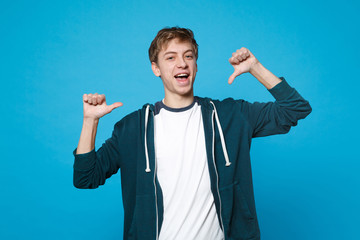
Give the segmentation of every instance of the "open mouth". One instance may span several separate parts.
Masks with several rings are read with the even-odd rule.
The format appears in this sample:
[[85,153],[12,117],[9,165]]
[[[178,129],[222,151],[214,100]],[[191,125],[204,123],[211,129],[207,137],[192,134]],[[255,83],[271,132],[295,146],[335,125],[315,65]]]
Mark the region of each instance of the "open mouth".
[[179,74],[178,74],[174,76],[177,80],[182,80],[182,81],[186,80],[189,76],[189,74],[183,73]]

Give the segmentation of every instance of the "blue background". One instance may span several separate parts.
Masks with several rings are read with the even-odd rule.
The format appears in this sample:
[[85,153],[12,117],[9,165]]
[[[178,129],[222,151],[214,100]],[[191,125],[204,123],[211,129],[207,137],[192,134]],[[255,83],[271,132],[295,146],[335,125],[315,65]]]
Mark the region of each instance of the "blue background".
[[262,85],[248,73],[238,77],[233,85],[228,85],[227,80],[234,69],[227,62],[233,51],[244,46],[250,49],[263,65],[279,76],[283,76],[312,104],[313,112],[288,134],[254,139],[251,152],[256,202],[262,240],[300,239],[359,239],[359,169],[359,106],[358,102],[359,74],[359,3],[355,1],[182,1],[3,1],[0,10],[1,141],[0,194],[0,239],[122,239],[123,213],[119,174],[115,175],[97,190],[77,190],[72,185],[72,152],[77,145],[82,125],[82,93],[105,93],[109,104],[121,100],[125,105],[101,119],[96,140],[97,147],[110,136],[115,122],[148,102],[153,103],[163,98],[162,82],[151,71],[147,50],[157,31],[164,27],[177,25],[193,29],[199,46],[198,74],[195,84],[195,95],[222,99],[226,97],[242,98],[251,101],[272,101],[272,97]]

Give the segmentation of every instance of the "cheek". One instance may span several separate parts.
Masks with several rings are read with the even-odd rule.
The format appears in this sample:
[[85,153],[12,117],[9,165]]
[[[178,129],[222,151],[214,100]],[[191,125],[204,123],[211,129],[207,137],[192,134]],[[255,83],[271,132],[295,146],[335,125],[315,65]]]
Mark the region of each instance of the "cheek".
[[173,68],[172,64],[167,64],[165,65],[166,64],[162,65],[161,70],[162,73],[165,74],[171,74],[173,70]]

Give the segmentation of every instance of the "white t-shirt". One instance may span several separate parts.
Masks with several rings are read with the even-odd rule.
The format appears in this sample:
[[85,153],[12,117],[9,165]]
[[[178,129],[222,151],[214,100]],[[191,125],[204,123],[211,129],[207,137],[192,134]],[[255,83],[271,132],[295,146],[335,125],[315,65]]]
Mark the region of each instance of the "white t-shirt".
[[166,106],[161,102],[155,103],[155,143],[157,166],[157,175],[163,194],[164,214],[159,240],[181,240],[185,239],[189,240],[194,239],[218,240],[225,239],[218,220],[214,201],[210,185],[210,179],[207,160],[204,131],[201,110],[201,106],[197,103],[195,98],[194,103],[187,107],[179,109],[173,109]]

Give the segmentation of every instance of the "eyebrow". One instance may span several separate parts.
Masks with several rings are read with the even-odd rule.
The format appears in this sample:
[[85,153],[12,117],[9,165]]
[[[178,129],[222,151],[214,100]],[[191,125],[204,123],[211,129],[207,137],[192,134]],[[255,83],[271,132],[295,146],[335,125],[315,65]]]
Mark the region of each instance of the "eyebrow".
[[[166,52],[165,51],[164,56],[170,54],[175,54],[178,52],[170,51],[168,52]],[[192,49],[189,49],[185,51],[184,54],[185,54],[190,51],[190,52],[194,52],[193,51]]]

